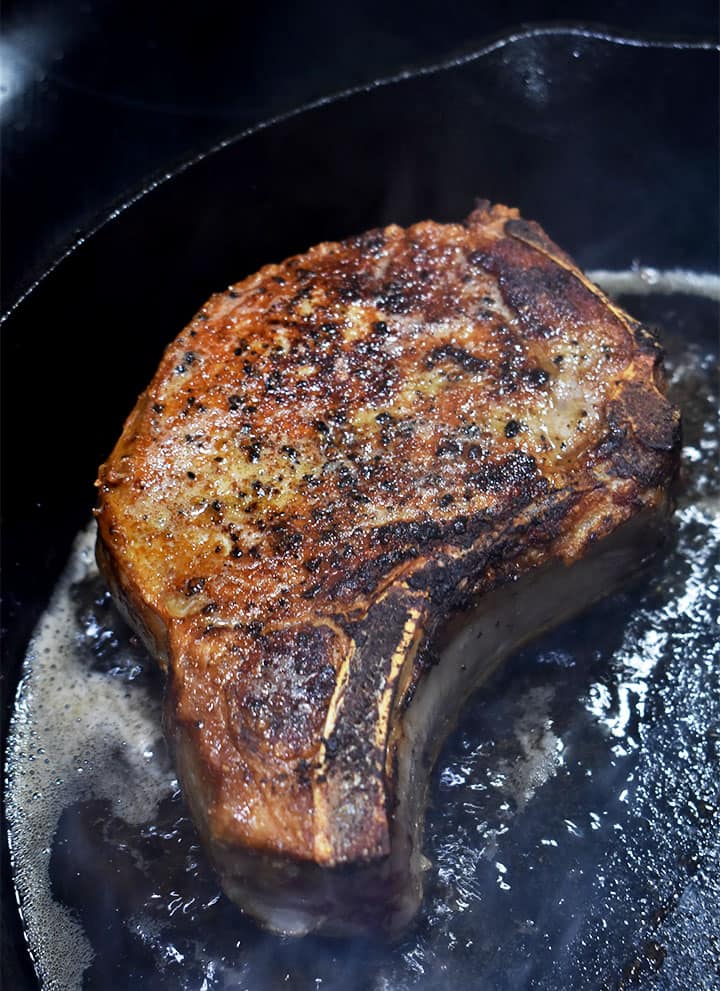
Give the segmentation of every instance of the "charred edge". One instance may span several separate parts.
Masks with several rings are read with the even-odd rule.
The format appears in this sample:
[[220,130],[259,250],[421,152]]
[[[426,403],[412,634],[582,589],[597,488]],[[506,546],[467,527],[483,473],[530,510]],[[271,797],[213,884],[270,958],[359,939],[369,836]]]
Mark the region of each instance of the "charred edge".
[[590,281],[577,267],[571,258],[549,239],[541,227],[536,223],[517,218],[507,221],[504,226],[505,233],[536,249],[542,254],[556,263],[567,275],[572,277],[605,304],[630,333],[640,353],[654,357],[656,367],[661,365],[664,355],[664,351],[652,329],[634,320],[618,306],[608,299],[604,292]]
[[[327,589],[328,598],[332,600],[353,598],[359,595],[369,595],[376,590],[381,578],[394,568],[418,555],[417,549],[410,547],[393,549],[369,561],[365,562],[354,571],[346,575]],[[315,586],[319,592],[322,586]]]
[[[548,528],[555,514],[560,521],[579,496],[572,490],[549,492],[547,480],[534,474],[518,485],[516,493],[508,498],[501,514],[486,512],[470,515],[460,515],[446,522],[400,522],[383,526],[372,537],[374,545],[387,548],[384,553],[364,563],[327,589],[327,595],[333,601],[372,593],[391,569],[439,547],[467,550],[483,537],[497,531],[504,521],[517,517],[532,502],[543,498],[545,502],[537,516],[538,526]],[[434,599],[448,595],[455,583],[471,574],[483,562],[475,555],[456,573],[442,564],[434,582]],[[423,576],[427,573],[424,569],[415,573],[408,581],[413,590],[431,589]],[[560,534],[557,526],[551,535],[548,530],[544,539],[549,540]],[[320,585],[314,587],[316,594],[320,594]]]
[[609,472],[619,478],[636,480],[639,487],[652,488],[663,484],[673,479],[678,470],[681,439],[680,413],[659,393],[635,382],[625,382],[618,399],[611,401],[608,410],[608,431],[598,447],[596,454],[598,460],[609,459]]
[[[530,519],[509,527],[502,535],[458,558],[446,557],[428,563],[408,579],[408,587],[426,594],[435,606],[437,621],[442,622],[453,613],[467,609],[479,592],[487,591],[488,582],[493,585],[493,577],[518,555],[534,547],[546,546],[562,535],[563,521],[581,497],[581,492],[571,489],[550,494]],[[523,509],[517,501],[512,514],[516,515]]]
[[680,425],[678,411],[659,393],[636,382],[627,382],[623,387],[620,402],[631,424],[636,437],[642,444],[652,450],[670,452],[680,444]]
[[412,608],[422,608],[423,599],[407,589],[395,588],[372,607],[360,622],[347,624],[347,634],[356,642],[352,670],[344,691],[343,704],[332,732],[324,742],[328,760],[325,766],[327,798],[333,813],[331,842],[335,862],[366,861],[386,856],[389,852],[388,799],[385,777],[387,739],[379,740],[376,732],[383,715],[381,707],[391,707],[393,700],[387,694],[395,691],[396,685],[388,682],[396,653]]
[[376,547],[388,548],[385,552],[359,566],[329,588],[327,594],[331,600],[372,593],[377,587],[382,577],[395,567],[418,556],[424,551],[439,544],[451,544],[458,547],[469,547],[481,533],[490,529],[493,524],[492,515],[478,514],[472,517],[463,515],[442,524],[434,521],[414,522],[400,522],[386,525],[375,531],[371,540]]
[[651,327],[633,321],[630,326],[634,342],[641,354],[651,356],[654,360],[654,367],[662,366],[665,354],[664,349],[660,343],[654,331]]
[[506,221],[504,225],[504,231],[509,236],[517,239],[555,260],[575,268],[571,259],[549,238],[540,225],[533,221],[528,221],[521,218],[514,218]]
[[[578,289],[583,287],[592,294],[600,292],[591,287],[568,260],[561,259],[558,265],[556,257],[543,251],[535,264],[524,264],[507,249],[491,250],[476,249],[468,254],[468,263],[473,267],[489,273],[496,281],[506,305],[517,314],[523,324],[523,334],[526,339],[548,339],[556,335],[562,318],[574,314],[574,305],[571,301]],[[538,319],[538,300],[546,300],[545,321]]]

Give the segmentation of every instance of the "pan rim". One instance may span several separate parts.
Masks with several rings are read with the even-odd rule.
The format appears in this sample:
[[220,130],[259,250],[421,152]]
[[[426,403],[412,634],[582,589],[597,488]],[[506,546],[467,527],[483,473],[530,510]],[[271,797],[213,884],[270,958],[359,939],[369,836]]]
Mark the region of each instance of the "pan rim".
[[562,37],[597,41],[628,48],[708,52],[720,54],[720,43],[708,38],[669,38],[614,30],[609,27],[570,22],[557,23],[539,23],[492,35],[478,48],[427,64],[407,69],[360,84],[329,93],[227,135],[201,151],[179,159],[174,165],[151,174],[123,193],[89,221],[82,231],[67,240],[47,267],[23,288],[7,308],[0,312],[0,328],[4,325],[19,308],[61,264],[101,230],[155,190],[199,163],[252,136],[276,125],[357,95],[410,80],[423,78],[464,66],[526,39]]

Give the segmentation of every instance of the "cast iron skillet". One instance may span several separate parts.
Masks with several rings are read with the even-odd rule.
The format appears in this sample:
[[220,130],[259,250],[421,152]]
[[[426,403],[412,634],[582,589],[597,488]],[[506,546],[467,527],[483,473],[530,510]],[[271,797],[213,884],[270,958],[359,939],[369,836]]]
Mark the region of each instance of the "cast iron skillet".
[[[96,467],[109,451],[128,411],[153,371],[164,347],[211,292],[260,267],[326,239],[337,239],[383,223],[463,218],[477,197],[519,206],[526,217],[537,219],[585,268],[624,269],[638,259],[645,265],[713,271],[718,257],[717,146],[717,51],[711,44],[659,42],[617,37],[577,28],[540,28],[505,37],[464,58],[324,100],[242,134],[144,187],[69,250],[4,318],[3,458],[5,654],[2,721],[5,734],[24,647],[66,558],[73,536],[89,517]],[[7,870],[3,873],[4,913],[13,912]]]

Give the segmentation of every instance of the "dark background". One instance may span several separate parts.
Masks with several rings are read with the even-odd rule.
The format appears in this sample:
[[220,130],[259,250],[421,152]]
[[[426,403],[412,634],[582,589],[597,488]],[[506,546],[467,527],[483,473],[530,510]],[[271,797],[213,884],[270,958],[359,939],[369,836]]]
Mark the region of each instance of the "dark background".
[[[511,0],[498,4],[439,2],[294,3],[170,5],[95,0],[74,3],[57,1],[5,4],[0,49],[0,117],[3,129],[2,166],[2,310],[7,310],[68,244],[148,178],[255,123],[329,93],[477,49],[492,37],[522,25],[551,22],[593,24],[648,37],[713,38],[718,34],[717,4],[701,0],[676,5],[612,0],[547,5]],[[18,931],[5,862],[3,883],[2,986],[13,989],[32,984],[31,972],[18,944]],[[7,654],[15,654],[29,635],[34,617],[3,596],[3,634]],[[16,549],[10,540],[3,545],[5,575],[12,579]]]
[[477,48],[488,37],[521,24],[558,21],[602,24],[646,35],[682,37],[714,37],[719,29],[716,0],[658,3],[651,0],[562,0],[553,4],[514,0],[488,2],[366,0],[352,3],[323,0],[289,3],[138,3],[133,0],[22,0],[4,5],[1,99],[3,128],[2,309],[6,309],[70,240],[143,179],[254,123],[328,93]]

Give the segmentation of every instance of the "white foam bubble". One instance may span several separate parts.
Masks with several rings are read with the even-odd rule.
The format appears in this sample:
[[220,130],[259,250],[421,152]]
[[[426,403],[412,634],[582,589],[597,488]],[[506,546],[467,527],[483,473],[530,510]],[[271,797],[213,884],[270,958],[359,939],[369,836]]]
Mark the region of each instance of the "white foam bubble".
[[68,990],[81,987],[82,975],[93,959],[93,950],[79,922],[66,907],[53,898],[49,871],[52,843],[62,811],[77,802],[96,797],[111,802],[113,813],[133,824],[151,819],[160,800],[172,790],[175,783],[164,751],[157,694],[147,688],[90,668],[82,650],[83,635],[73,597],[74,585],[92,580],[97,574],[93,553],[95,527],[93,523],[77,537],[68,564],[30,644],[12,725],[8,762],[7,812],[15,881],[29,944],[45,989]]
[[538,789],[557,772],[563,761],[563,741],[555,734],[550,714],[553,692],[548,686],[540,686],[531,690],[518,701],[517,713],[514,729],[520,748],[520,755],[511,764],[501,760],[498,766],[504,777],[505,789],[512,798],[518,811],[522,811]]

